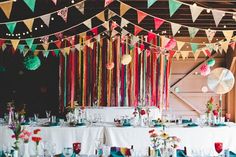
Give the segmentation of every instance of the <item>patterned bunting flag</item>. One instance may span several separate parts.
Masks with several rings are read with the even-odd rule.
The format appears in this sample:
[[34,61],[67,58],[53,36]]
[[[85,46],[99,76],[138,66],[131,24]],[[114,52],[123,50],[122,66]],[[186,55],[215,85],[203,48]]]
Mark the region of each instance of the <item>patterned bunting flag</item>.
[[234,31],[232,30],[227,30],[223,31],[223,33],[227,41],[230,41],[234,33]]
[[67,6],[66,8],[64,8],[58,11],[57,14],[57,15],[62,17],[65,22],[67,22],[68,10]]
[[194,38],[197,33],[199,30],[198,28],[190,27],[188,27],[188,30],[191,38]]
[[12,8],[13,1],[7,1],[6,3],[2,3],[1,2],[0,7],[8,19],[10,18],[10,16]]
[[147,6],[148,8],[152,6],[157,0],[147,0]]
[[122,16],[131,8],[129,6],[121,2],[120,5],[120,16]]
[[25,40],[25,41],[29,47],[30,49],[32,47],[34,40],[34,38],[29,38]]
[[204,8],[200,7],[196,5],[191,5],[190,8],[192,19],[193,22],[195,22],[199,15],[200,15]]
[[211,43],[213,38],[214,38],[216,31],[215,30],[207,29],[209,30],[205,30],[205,32],[207,36],[209,42]]
[[6,25],[8,29],[10,32],[11,33],[13,33],[15,29],[17,23],[15,22],[8,22],[10,23],[6,23]]
[[34,24],[34,18],[31,19],[23,20],[24,24],[26,25],[30,32],[32,32],[33,22]]
[[40,17],[42,20],[47,26],[48,27],[49,27],[51,16],[51,14],[46,14],[48,15],[44,15]]
[[225,13],[224,11],[217,10],[213,9],[212,12],[213,17],[215,22],[215,25],[218,26],[222,18],[224,17]]
[[92,28],[92,26],[91,19],[89,19],[84,22],[83,23],[84,25],[90,29]]
[[198,44],[196,43],[190,43],[191,47],[193,52],[195,53],[198,48]]
[[182,3],[179,2],[175,0],[169,0],[169,7],[170,17],[175,13],[182,4]]
[[60,33],[56,33],[55,35],[57,38],[57,39],[61,40],[63,38],[63,34],[59,32]]
[[178,41],[177,40],[177,44],[178,50],[181,50],[185,43],[186,42]]
[[44,43],[48,43],[49,36],[44,36],[42,37],[41,37],[40,41],[42,41]]
[[85,3],[83,2],[77,4],[76,3],[75,8],[83,14],[84,14]]
[[165,22],[163,20],[158,18],[154,18],[155,30],[159,29],[159,27]]
[[147,15],[147,14],[141,11],[137,10],[137,17],[138,19],[137,20],[139,24]]
[[173,36],[175,36],[177,32],[178,32],[181,27],[181,25],[180,24],[172,23],[171,22],[171,27]]
[[129,21],[123,18],[121,18],[121,22],[120,27],[122,28],[128,25],[126,24],[129,24]]
[[24,0],[24,1],[30,9],[34,12],[35,8],[35,6],[36,0]]

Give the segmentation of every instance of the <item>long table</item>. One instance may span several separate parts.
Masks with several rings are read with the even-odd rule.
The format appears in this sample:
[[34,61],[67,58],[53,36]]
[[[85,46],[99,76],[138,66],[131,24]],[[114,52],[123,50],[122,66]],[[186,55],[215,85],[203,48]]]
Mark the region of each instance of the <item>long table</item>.
[[[37,128],[41,128],[41,135],[44,141],[50,141],[56,144],[56,152],[57,154],[61,153],[64,147],[72,147],[72,142],[82,142],[82,147],[81,154],[94,154],[96,147],[96,142],[101,139],[104,144],[109,146],[128,147],[134,146],[135,151],[139,154],[146,155],[148,146],[150,147],[149,130],[153,128],[141,127],[116,127],[112,125],[102,124],[100,126],[76,127],[27,127],[27,129],[31,131]],[[188,154],[189,155],[194,152],[199,151],[212,156],[216,155],[214,147],[214,142],[224,142],[224,148],[230,149],[231,151],[236,152],[236,128],[235,124],[230,126],[220,127],[196,127],[188,128],[181,126],[176,125],[167,127],[166,132],[170,135],[178,136],[181,139],[180,146],[182,150],[186,145]],[[15,142],[10,138],[12,133],[10,129],[5,126],[0,126],[0,147],[7,144]],[[154,128],[159,132],[160,132],[160,128]],[[35,146],[31,142],[31,147]]]

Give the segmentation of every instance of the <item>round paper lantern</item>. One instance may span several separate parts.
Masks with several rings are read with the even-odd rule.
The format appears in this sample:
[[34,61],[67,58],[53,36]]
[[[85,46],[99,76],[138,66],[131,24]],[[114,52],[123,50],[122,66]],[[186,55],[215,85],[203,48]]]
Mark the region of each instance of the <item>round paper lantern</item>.
[[128,65],[132,60],[132,57],[128,54],[124,54],[126,55],[123,55],[121,59],[121,63],[124,65]]
[[207,93],[208,91],[208,87],[207,86],[203,86],[201,90],[202,90],[203,93]]
[[203,64],[200,68],[200,72],[202,76],[207,76],[210,72],[211,71],[209,66],[207,64]]
[[180,88],[179,87],[175,87],[175,89],[174,89],[176,93],[179,93],[180,92]]
[[211,58],[213,59],[210,59],[207,63],[207,64],[209,67],[213,67],[215,64],[215,59]]
[[106,67],[108,70],[112,70],[114,67],[114,62],[110,62],[112,63],[108,63],[107,62]]
[[24,59],[24,62],[23,62],[26,69],[29,70],[34,70],[38,69],[41,64],[41,62],[38,56],[30,55],[28,56]]

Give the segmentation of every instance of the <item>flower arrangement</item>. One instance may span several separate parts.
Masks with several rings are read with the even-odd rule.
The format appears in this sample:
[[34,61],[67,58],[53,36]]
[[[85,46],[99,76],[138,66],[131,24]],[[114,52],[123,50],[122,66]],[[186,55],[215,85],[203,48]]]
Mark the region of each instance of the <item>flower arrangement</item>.
[[180,140],[178,137],[174,136],[170,136],[165,132],[163,131],[159,134],[153,129],[149,131],[151,141],[153,149],[156,150],[162,148],[166,149],[169,148],[177,148],[178,146],[178,142],[179,144]]
[[134,110],[133,114],[135,118],[136,117],[137,117],[138,114],[139,116],[140,117],[146,114],[146,109],[141,106],[137,106]]
[[23,130],[19,136],[19,138],[21,138],[22,139],[24,143],[28,143],[31,135],[31,132],[28,131],[24,129]]
[[36,143],[36,147],[38,147],[39,143],[42,139],[39,135],[39,132],[42,130],[38,129],[35,129],[33,132],[34,136],[32,137],[32,141]]
[[221,112],[221,108],[220,105],[216,104],[217,105],[212,104],[214,103],[214,100],[212,96],[209,101],[207,103],[206,108],[207,106],[207,111],[206,112],[208,117],[209,117],[211,113],[215,116],[218,117],[220,112]]

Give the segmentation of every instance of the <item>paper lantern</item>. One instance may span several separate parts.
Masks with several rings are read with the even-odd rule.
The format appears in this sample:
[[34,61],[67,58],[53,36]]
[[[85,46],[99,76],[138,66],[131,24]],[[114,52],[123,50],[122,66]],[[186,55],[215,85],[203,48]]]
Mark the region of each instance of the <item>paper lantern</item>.
[[176,93],[179,93],[180,92],[180,88],[179,87],[175,87],[175,89],[174,89]]
[[207,86],[203,86],[201,90],[202,90],[203,93],[207,93],[208,91],[208,87]]
[[207,64],[209,67],[213,67],[215,64],[215,59],[211,58],[213,59],[210,59],[207,63]]
[[124,54],[126,55],[123,55],[121,59],[121,63],[124,65],[128,65],[132,60],[132,57],[128,54]]
[[38,56],[30,55],[28,56],[24,59],[24,62],[23,62],[26,69],[31,70],[35,70],[39,68],[41,64],[41,62]]
[[203,64],[200,68],[200,72],[202,76],[206,76],[211,72],[210,68],[207,64]]
[[114,62],[110,62],[112,63],[108,63],[107,62],[106,67],[108,70],[112,70],[114,67]]

